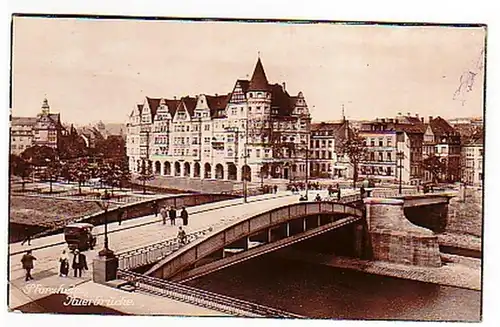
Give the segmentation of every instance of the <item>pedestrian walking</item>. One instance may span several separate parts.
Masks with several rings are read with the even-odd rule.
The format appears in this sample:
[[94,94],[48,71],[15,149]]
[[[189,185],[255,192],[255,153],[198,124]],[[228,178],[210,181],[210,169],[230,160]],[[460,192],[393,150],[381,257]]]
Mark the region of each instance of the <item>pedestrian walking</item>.
[[158,204],[156,200],[154,201],[153,202],[152,207],[156,218],[158,215]]
[[166,207],[162,207],[160,211],[160,215],[162,216],[162,220],[164,225],[166,224],[166,220],[168,215],[168,211]]
[[182,228],[180,225],[179,228],[178,234],[177,236],[180,242],[180,243],[185,244],[186,244],[186,233]]
[[30,246],[30,244],[32,236],[31,232],[28,227],[25,227],[24,230],[25,237],[21,244],[22,245],[24,245],[27,241],[28,246]]
[[68,276],[69,268],[69,257],[67,252],[66,249],[64,249],[61,254],[60,258],[59,259],[60,267],[59,272],[60,270],[60,277],[66,277]]
[[185,207],[183,207],[180,214],[181,217],[183,222],[183,225],[186,226],[188,225],[188,213]]
[[126,209],[123,209],[119,212],[118,217],[118,225],[120,226],[122,222],[122,221],[126,219],[127,212]]
[[31,275],[31,271],[34,267],[34,260],[36,260],[36,258],[32,255],[32,251],[30,250],[28,250],[26,254],[24,254],[21,260],[22,266],[26,271],[25,281],[28,281],[33,279],[33,277]]
[[169,216],[171,224],[171,225],[175,225],[175,221],[177,213],[175,208],[173,207],[171,207],[169,211]]
[[318,193],[315,198],[315,201],[320,202],[321,201],[321,197],[319,193]]
[[278,188],[278,186],[276,185],[274,185],[273,189],[274,187],[274,192],[276,195]]
[[74,277],[81,277],[82,275],[82,270],[88,270],[88,268],[86,260],[86,256],[77,249],[74,252],[74,256],[73,260],[72,267],[74,270]]

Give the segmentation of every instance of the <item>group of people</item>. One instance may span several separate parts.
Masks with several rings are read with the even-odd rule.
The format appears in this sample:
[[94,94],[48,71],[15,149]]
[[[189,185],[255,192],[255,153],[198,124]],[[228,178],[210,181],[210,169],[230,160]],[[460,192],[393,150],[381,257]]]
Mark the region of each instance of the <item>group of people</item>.
[[[67,277],[69,273],[70,264],[70,260],[69,254],[72,253],[73,254],[71,267],[74,272],[74,277],[82,277],[82,270],[88,270],[88,264],[87,266],[86,256],[77,249],[71,252],[65,248],[61,254],[59,258],[59,277]],[[38,259],[32,254],[32,250],[28,250],[21,259],[22,266],[26,273],[25,277],[25,281],[33,280],[34,279],[31,275],[31,272],[34,268],[34,261]]]
[[[176,225],[177,214],[177,210],[172,206],[168,207],[162,207],[159,212],[162,217],[163,223],[165,225],[168,217],[170,219],[170,223],[172,226]],[[188,225],[188,218],[189,216],[187,211],[185,207],[182,207],[180,214],[180,217],[184,226]]]

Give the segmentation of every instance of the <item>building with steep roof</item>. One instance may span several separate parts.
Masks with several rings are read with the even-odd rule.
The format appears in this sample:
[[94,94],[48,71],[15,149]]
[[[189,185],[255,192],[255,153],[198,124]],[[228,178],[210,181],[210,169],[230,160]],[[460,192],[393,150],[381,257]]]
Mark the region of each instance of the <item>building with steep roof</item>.
[[11,153],[16,154],[22,153],[25,149],[35,145],[42,146],[47,146],[55,149],[59,149],[62,135],[66,134],[66,130],[62,124],[59,113],[51,113],[49,104],[47,99],[44,99],[42,104],[41,111],[36,117],[12,117],[11,126]]
[[341,153],[341,143],[348,137],[349,129],[349,122],[344,119],[340,122],[330,122],[312,123],[311,128],[309,166],[309,170],[311,177],[335,178],[336,177],[346,178],[351,175],[349,161]]
[[305,175],[305,152],[309,143],[310,115],[304,96],[300,91],[296,96],[290,95],[283,84],[270,84],[261,61],[259,57],[250,80],[237,79],[231,92],[221,95],[213,95],[201,94],[194,97],[186,96],[179,99],[157,98],[146,97],[142,103],[135,106],[130,115],[127,127],[127,150],[131,172],[141,172],[144,163],[149,165],[154,173],[158,175],[199,179],[213,179],[241,181],[245,175],[249,181],[261,181],[265,178],[278,178],[291,180]]
[[[461,138],[459,133],[444,119],[438,116],[439,117],[434,118],[430,115],[424,136],[423,153],[424,159],[434,156],[438,157],[443,164],[444,170],[439,176],[435,176],[439,180],[445,182],[455,182],[460,180],[461,174]],[[425,171],[424,178],[427,181],[431,181],[433,177],[429,171]]]

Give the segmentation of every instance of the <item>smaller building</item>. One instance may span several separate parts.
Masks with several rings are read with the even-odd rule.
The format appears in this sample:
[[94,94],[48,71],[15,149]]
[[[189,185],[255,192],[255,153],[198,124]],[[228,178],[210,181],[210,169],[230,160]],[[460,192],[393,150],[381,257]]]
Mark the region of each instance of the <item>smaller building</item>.
[[36,123],[37,119],[33,117],[12,117],[11,126],[11,131],[10,135],[11,141],[10,148],[12,154],[20,155],[23,151],[33,145],[33,128]]
[[389,182],[398,182],[400,179],[402,183],[417,185],[421,183],[422,175],[422,151],[423,135],[425,131],[425,125],[422,119],[417,116],[411,116],[409,112],[406,116],[399,113],[396,118],[378,118],[374,121],[362,124],[359,135],[366,140],[364,143],[367,149],[365,160],[362,161],[359,166],[359,177],[373,178]]
[[63,136],[69,134],[62,124],[59,113],[51,113],[49,104],[47,99],[44,99],[42,104],[41,111],[36,117],[12,117],[11,124],[11,153],[19,155],[28,148],[36,145],[39,146],[47,146],[57,150],[60,149]]
[[51,113],[49,104],[47,99],[43,99],[42,110],[37,116],[36,122],[33,128],[33,145],[43,146],[47,146],[55,149],[59,148],[61,137],[65,130],[61,123],[60,114],[58,113]]
[[349,129],[349,122],[344,119],[341,122],[335,123],[324,122],[311,124],[311,135],[309,151],[310,151],[309,160],[309,173],[311,177],[325,178],[348,177],[349,164],[340,153],[342,141],[347,138]]
[[482,186],[484,177],[483,172],[484,141],[483,135],[481,134],[476,137],[472,138],[462,145],[462,177],[464,182],[470,185]]
[[[432,156],[436,156],[443,164],[444,170],[437,179],[443,182],[455,182],[460,180],[460,159],[461,153],[460,134],[445,120],[439,116],[434,119],[431,115],[424,135],[423,154],[424,160]],[[428,171],[424,171],[424,177],[425,181],[432,181],[432,174]]]

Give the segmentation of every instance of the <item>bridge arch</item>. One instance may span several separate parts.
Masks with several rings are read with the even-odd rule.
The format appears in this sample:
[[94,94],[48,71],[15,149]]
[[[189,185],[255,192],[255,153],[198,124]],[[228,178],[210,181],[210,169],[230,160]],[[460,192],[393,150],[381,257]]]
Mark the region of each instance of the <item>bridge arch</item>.
[[161,175],[161,165],[160,161],[156,161],[155,164],[155,166],[154,173],[159,175],[160,173]]
[[237,180],[237,168],[235,164],[231,162],[227,164],[227,179],[230,180]]
[[224,179],[224,172],[223,165],[221,164],[217,164],[215,168],[215,178],[218,179]]
[[205,179],[209,179],[212,178],[211,175],[211,169],[212,171],[210,163],[205,163],[204,168],[204,177]]
[[[181,279],[193,277],[189,272],[192,268],[195,274],[197,268],[193,269],[196,264],[237,241],[276,227],[292,222],[298,219],[304,219],[303,228],[303,233],[310,234],[323,233],[361,220],[364,215],[362,210],[352,205],[332,202],[308,202],[288,205],[254,214],[249,214],[236,222],[221,229],[213,232],[206,237],[188,244],[183,248],[169,255],[157,263],[145,273],[163,279]],[[270,243],[263,246],[256,247],[251,251],[267,251],[266,247],[272,247],[274,243]],[[311,216],[313,222],[309,227],[306,220]],[[286,240],[293,240],[294,236],[287,235]]]
[[171,174],[171,166],[170,162],[166,161],[165,163],[164,161],[164,167],[163,174],[167,176],[170,176]]
[[189,162],[185,162],[184,165],[184,176],[186,177],[190,177],[191,170],[190,169],[190,164]]
[[180,176],[181,174],[181,166],[179,162],[177,160],[174,165],[174,175],[176,176]]
[[194,166],[193,177],[198,178],[200,177],[201,167],[199,162],[195,162],[197,163],[194,163]]

